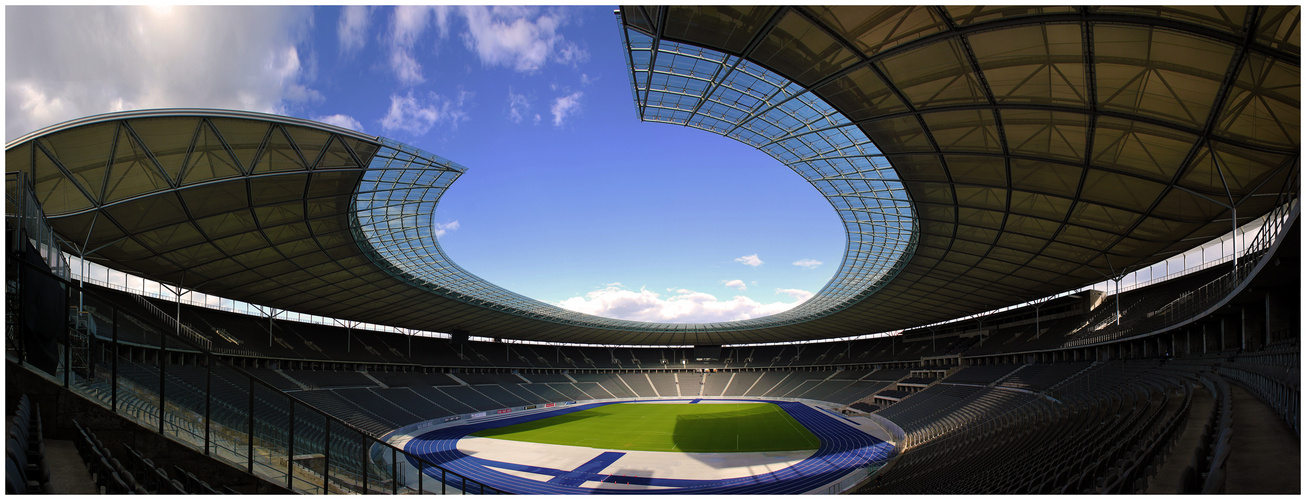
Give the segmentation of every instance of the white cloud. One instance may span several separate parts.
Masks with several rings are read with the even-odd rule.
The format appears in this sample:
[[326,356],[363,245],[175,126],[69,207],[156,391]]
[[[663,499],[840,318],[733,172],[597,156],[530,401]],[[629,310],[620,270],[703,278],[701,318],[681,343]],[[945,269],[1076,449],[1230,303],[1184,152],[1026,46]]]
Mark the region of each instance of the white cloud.
[[351,116],[342,114],[333,114],[335,115],[311,117],[311,120],[329,124],[361,132],[365,131],[362,124]]
[[402,85],[413,86],[424,82],[421,65],[406,51],[393,51],[390,55],[390,63],[396,77]]
[[804,302],[813,296],[815,294],[809,291],[798,289],[777,289],[775,293],[787,295],[795,299],[800,303]]
[[755,254],[751,254],[734,259],[735,262],[738,262],[752,267],[756,267],[762,265],[763,261]]
[[412,50],[418,39],[424,32],[430,23],[434,8],[429,6],[409,5],[396,6],[392,14],[389,36],[389,63],[400,83],[404,85],[413,86],[424,82],[421,64],[412,56]]
[[574,43],[567,41],[557,30],[569,22],[561,11],[551,11],[535,16],[540,9],[518,6],[506,7],[468,6],[460,9],[468,24],[468,30],[462,37],[467,48],[475,52],[484,65],[510,67],[517,71],[526,72],[536,71],[552,60],[567,65],[588,60],[588,53]]
[[457,99],[450,100],[432,92],[423,98],[415,97],[411,89],[403,96],[391,94],[391,106],[381,121],[382,128],[387,131],[402,130],[415,135],[425,134],[432,127],[441,124],[447,124],[456,129],[459,122],[468,120],[465,108],[466,102],[471,96],[470,92],[460,91]]
[[71,7],[15,6],[6,8],[6,138],[11,139],[46,126],[74,118],[119,110],[174,107],[211,107],[287,114],[293,106],[321,99],[321,94],[312,88],[313,53],[301,51],[299,45],[307,40],[313,12],[301,7]]
[[435,16],[435,22],[438,32],[438,36],[442,39],[446,38],[449,30],[449,15],[452,10],[452,7],[444,5],[431,6]]
[[583,92],[578,91],[568,95],[556,98],[551,108],[551,112],[553,116],[553,121],[555,126],[561,126],[567,117],[575,113],[580,108],[580,100],[583,95]]
[[626,290],[616,284],[589,293],[582,297],[574,297],[560,302],[558,306],[574,311],[606,317],[638,321],[688,323],[716,322],[742,320],[774,314],[790,309],[802,301],[789,303],[783,302],[762,303],[743,296],[736,296],[728,300],[721,300],[710,294],[683,289],[676,290],[673,295],[663,299],[658,293],[644,289],[638,291]]
[[303,75],[311,75],[314,71],[304,69],[296,47],[289,46],[278,53],[274,53],[269,62],[272,74],[284,89],[283,100],[295,102],[319,102],[324,99],[320,92],[299,83],[299,78]]
[[821,265],[822,262],[814,259],[806,258],[791,263],[796,266],[801,267],[808,269],[813,269]]
[[[531,106],[528,98],[523,94],[515,94],[510,86],[508,94],[509,120],[515,123],[520,123],[525,115],[529,110]],[[536,116],[536,123],[538,123],[538,114]]]
[[337,28],[341,54],[351,54],[355,53],[366,45],[367,31],[370,20],[370,7],[362,5],[348,5],[343,7]]
[[742,280],[736,279],[734,280],[724,281],[724,286],[737,289],[738,290],[743,291],[747,289],[747,286]]
[[433,226],[437,237],[441,237],[449,232],[454,231],[460,228],[460,223],[456,220],[448,223],[434,223]]

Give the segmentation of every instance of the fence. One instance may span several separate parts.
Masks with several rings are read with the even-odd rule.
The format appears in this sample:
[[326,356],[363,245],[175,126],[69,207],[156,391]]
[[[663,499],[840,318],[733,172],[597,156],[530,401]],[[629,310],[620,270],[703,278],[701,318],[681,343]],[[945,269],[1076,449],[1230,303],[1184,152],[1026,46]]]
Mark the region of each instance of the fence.
[[1264,224],[1228,272],[1205,284],[1181,295],[1172,301],[1154,310],[1127,315],[1134,319],[1118,326],[1105,326],[1101,334],[1068,342],[1065,347],[1074,347],[1107,342],[1143,333],[1149,333],[1182,323],[1197,317],[1228,299],[1246,281],[1252,278],[1261,259],[1270,254],[1272,247],[1285,236],[1287,230],[1299,215],[1299,200],[1294,196],[1285,200],[1266,216]]
[[[61,382],[67,389],[196,450],[296,492],[312,494],[341,493],[403,494],[424,493],[495,493],[499,491],[441,468],[438,464],[423,463],[424,468],[444,481],[428,478],[424,488],[412,488],[399,462],[417,458],[372,436],[346,422],[306,404],[218,357],[188,335],[177,335],[176,325],[122,308],[71,281],[61,280],[65,305],[73,305],[69,313],[79,320],[65,322],[65,331],[47,333],[56,340],[61,359],[53,373],[43,372]],[[11,343],[6,355],[28,369],[42,373],[24,360],[28,354],[19,343]],[[392,457],[386,465],[371,460],[375,449],[386,449]],[[21,283],[9,289],[10,299],[17,302],[25,288]],[[21,320],[7,322],[8,337],[16,338]],[[33,266],[15,259],[7,260],[9,266]],[[94,316],[77,311],[79,297],[84,311],[95,309]]]

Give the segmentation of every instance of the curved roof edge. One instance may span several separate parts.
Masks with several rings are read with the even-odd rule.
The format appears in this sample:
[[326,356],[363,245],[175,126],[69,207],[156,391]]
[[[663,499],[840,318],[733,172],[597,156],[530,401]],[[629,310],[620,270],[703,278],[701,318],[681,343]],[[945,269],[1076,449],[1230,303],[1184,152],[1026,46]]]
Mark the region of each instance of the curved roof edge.
[[41,136],[73,128],[124,119],[178,117],[202,115],[216,117],[260,120],[316,128],[338,134],[375,142],[382,138],[339,126],[305,119],[273,114],[248,111],[213,108],[150,108],[97,114],[58,123],[39,129],[7,142],[6,149]]
[[[768,83],[774,103],[735,119],[736,133],[726,133],[702,124],[690,125],[735,139],[763,151],[795,171],[825,196],[842,219],[847,235],[843,263],[829,282],[814,296],[788,310],[758,318],[716,323],[657,323],[606,318],[572,311],[518,294],[483,280],[455,263],[442,250],[431,226],[439,199],[457,178],[444,169],[453,163],[391,141],[374,159],[355,195],[356,232],[367,245],[365,253],[395,277],[455,300],[519,316],[578,326],[637,332],[667,333],[733,331],[795,324],[832,314],[874,293],[896,276],[913,253],[917,237],[914,209],[906,190],[883,155],[849,119],[802,86],[754,64],[712,50],[667,42],[662,48],[663,57],[691,57],[697,62],[711,62],[730,70],[713,72],[715,80],[677,73],[673,65],[655,70],[670,78],[661,88],[644,92],[636,85],[637,104],[643,121],[676,122],[672,119],[653,119],[649,99],[675,85],[690,81],[728,87],[744,80]],[[648,57],[649,65],[631,65],[632,75],[648,71],[654,57]],[[628,50],[633,50],[632,33],[623,34]],[[805,150],[820,155],[799,155]]]

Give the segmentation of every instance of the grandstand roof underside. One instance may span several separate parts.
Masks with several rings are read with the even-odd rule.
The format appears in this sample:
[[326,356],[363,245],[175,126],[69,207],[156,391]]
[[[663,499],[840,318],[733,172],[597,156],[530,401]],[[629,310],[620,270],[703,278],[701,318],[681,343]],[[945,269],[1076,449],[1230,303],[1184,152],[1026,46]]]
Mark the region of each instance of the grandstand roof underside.
[[[602,327],[528,315],[496,303],[419,286],[378,261],[356,228],[355,193],[384,144],[380,138],[292,119],[250,121],[249,113],[138,113],[64,125],[13,141],[6,149],[6,171],[26,170],[55,231],[79,252],[112,268],[224,297],[312,314],[432,331],[469,330],[473,335],[543,341],[630,344],[721,344],[832,338],[894,330],[964,316],[1069,290],[1163,260],[1231,230],[1231,205],[1241,225],[1270,211],[1300,153],[1299,7],[1034,7],[702,7],[622,7],[623,30],[651,39],[655,54],[660,40],[708,48],[773,71],[820,97],[865,134],[892,165],[913,203],[916,245],[896,275],[877,291],[850,304],[778,326]],[[450,183],[463,169],[447,162],[431,165]],[[708,85],[703,92],[725,92],[725,85]]]

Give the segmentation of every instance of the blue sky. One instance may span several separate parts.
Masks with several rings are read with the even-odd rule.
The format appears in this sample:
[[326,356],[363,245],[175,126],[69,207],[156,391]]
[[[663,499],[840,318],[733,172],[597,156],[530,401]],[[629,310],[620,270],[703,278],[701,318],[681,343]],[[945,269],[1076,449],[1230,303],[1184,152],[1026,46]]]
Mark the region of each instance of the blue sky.
[[585,312],[625,319],[686,322],[733,320],[775,313],[797,304],[826,283],[840,263],[845,238],[835,211],[817,191],[779,162],[741,143],[696,129],[638,122],[613,6],[577,7],[354,7],[200,8],[172,7],[6,8],[6,140],[66,120],[111,111],[165,107],[215,107],[277,113],[327,122],[398,140],[449,158],[469,169],[443,198],[437,212],[442,245],[453,260],[482,278],[528,296]]

